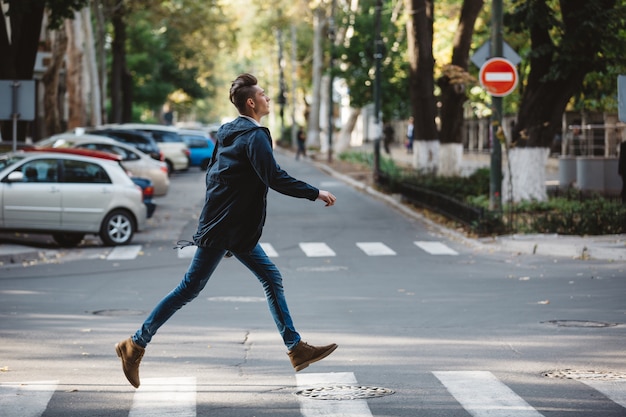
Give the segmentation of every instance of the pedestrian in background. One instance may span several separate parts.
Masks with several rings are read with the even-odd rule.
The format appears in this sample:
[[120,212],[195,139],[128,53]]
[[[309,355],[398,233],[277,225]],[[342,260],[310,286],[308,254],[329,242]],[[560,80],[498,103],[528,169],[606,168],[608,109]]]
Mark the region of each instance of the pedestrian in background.
[[383,131],[383,139],[384,149],[387,154],[390,154],[390,146],[394,139],[395,130],[391,123],[389,122],[388,122],[384,124]]
[[225,255],[232,254],[257,277],[263,286],[270,311],[288,352],[288,356],[295,371],[299,371],[329,355],[337,348],[336,344],[319,347],[310,345],[302,340],[293,323],[283,290],[282,276],[258,243],[266,216],[266,198],[269,187],[288,196],[323,201],[326,206],[333,206],[337,198],[328,191],[321,190],[292,177],[278,166],[273,156],[272,141],[269,130],[260,125],[261,118],[270,113],[269,98],[263,89],[257,85],[257,79],[249,74],[242,74],[231,84],[230,99],[240,113],[237,119],[220,127],[214,156],[206,174],[206,197],[193,243],[198,247],[185,275],[177,287],[161,300],[134,335],[114,346],[121,360],[125,376],[134,387],[140,387],[139,366],[147,345],[160,327],[180,308],[198,296]]
[[406,135],[406,143],[407,153],[412,154],[413,152],[414,130],[414,123],[413,125],[414,120],[411,116],[408,121],[408,123]]
[[297,133],[297,147],[296,160],[298,160],[300,156],[306,157],[306,136],[301,126],[298,130]]
[[621,197],[622,203],[626,204],[626,141],[620,143],[619,152],[618,169],[618,173],[622,179],[622,186]]

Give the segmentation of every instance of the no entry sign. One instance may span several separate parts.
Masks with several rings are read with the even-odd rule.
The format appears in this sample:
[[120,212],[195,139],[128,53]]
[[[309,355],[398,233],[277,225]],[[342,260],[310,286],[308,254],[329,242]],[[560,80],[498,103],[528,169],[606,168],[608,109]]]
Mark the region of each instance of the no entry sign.
[[479,78],[481,85],[493,96],[500,97],[508,95],[516,88],[518,80],[518,74],[515,66],[509,61],[503,58],[492,58],[485,62],[480,69]]

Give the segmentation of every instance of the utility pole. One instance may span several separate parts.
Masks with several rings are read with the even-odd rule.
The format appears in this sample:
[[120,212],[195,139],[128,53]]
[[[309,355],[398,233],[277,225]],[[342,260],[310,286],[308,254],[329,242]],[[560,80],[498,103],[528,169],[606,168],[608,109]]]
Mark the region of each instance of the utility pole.
[[375,60],[375,81],[374,86],[375,122],[376,128],[374,142],[374,179],[378,180],[380,173],[380,145],[382,133],[381,106],[381,72],[382,50],[381,23],[382,5],[382,0],[377,0],[375,7],[375,52],[374,56]]
[[[502,97],[492,96],[491,135],[492,142],[490,170],[490,210],[499,211],[502,209],[502,198],[501,194],[502,184],[502,148],[498,137],[502,124],[502,116],[503,110]],[[502,24],[503,17],[502,0],[492,0],[492,22],[491,45],[491,57],[503,57],[503,22]]]

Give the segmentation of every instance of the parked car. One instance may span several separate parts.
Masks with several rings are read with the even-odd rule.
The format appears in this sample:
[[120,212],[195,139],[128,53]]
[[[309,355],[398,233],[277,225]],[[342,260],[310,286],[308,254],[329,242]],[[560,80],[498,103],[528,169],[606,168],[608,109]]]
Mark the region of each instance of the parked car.
[[161,196],[167,194],[170,182],[168,174],[168,168],[165,162],[155,160],[136,148],[117,141],[113,139],[91,134],[81,135],[78,136],[71,133],[63,133],[38,141],[35,145],[41,148],[75,148],[88,149],[116,154],[121,156],[121,165],[134,176],[143,177],[150,179],[154,187],[154,195]]
[[135,233],[146,227],[147,209],[143,201],[142,191],[131,179],[113,154],[111,158],[87,156],[93,151],[81,150],[45,151],[30,150],[0,154],[0,230],[51,234],[56,242],[63,247],[77,246],[86,234],[97,234],[106,246],[129,244]]
[[112,130],[118,129],[135,130],[150,134],[157,144],[163,155],[163,160],[167,163],[170,173],[174,171],[188,170],[190,162],[189,159],[190,153],[187,146],[178,133],[178,129],[170,126],[150,124],[132,123],[126,123],[128,124],[110,125],[106,127]]
[[164,159],[162,152],[157,143],[150,134],[135,130],[134,130],[99,128],[89,130],[85,133],[101,136],[105,136],[135,147],[156,160],[163,161]]
[[141,177],[131,176],[131,180],[137,185],[141,188],[144,205],[146,206],[147,212],[147,219],[151,218],[153,214],[156,209],[156,204],[153,200],[154,192],[154,187],[152,182],[150,179]]
[[187,145],[190,151],[190,166],[195,167],[199,167],[203,170],[206,170],[209,163],[210,163],[215,145],[209,134],[205,132],[197,130],[181,130],[178,132]]

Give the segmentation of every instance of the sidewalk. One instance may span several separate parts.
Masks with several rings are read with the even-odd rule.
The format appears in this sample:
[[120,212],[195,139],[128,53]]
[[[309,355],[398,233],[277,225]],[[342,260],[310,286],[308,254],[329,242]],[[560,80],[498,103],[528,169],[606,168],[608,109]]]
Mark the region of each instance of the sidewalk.
[[[560,257],[584,259],[594,259],[612,261],[626,261],[626,234],[597,236],[577,236],[550,234],[516,235],[498,236],[494,238],[487,238],[471,239],[460,233],[442,226],[413,211],[393,197],[380,192],[347,176],[335,171],[330,167],[322,162],[315,162],[318,167],[339,179],[386,202],[408,215],[427,223],[449,237],[462,241],[469,246],[491,251],[502,251],[523,254],[531,254]],[[472,173],[477,168],[490,166],[490,153],[464,153],[463,158],[462,172]],[[391,158],[397,165],[412,166],[413,155],[407,153],[404,147],[395,146],[390,149],[391,155],[384,152],[381,146],[381,156]],[[546,185],[558,184],[558,160],[554,158],[549,158],[546,168]],[[373,144],[366,144],[353,150],[373,151]]]

